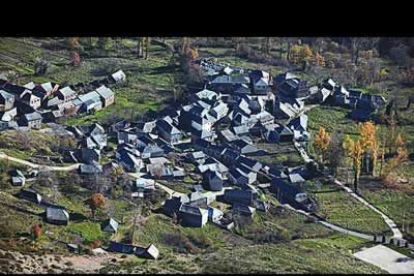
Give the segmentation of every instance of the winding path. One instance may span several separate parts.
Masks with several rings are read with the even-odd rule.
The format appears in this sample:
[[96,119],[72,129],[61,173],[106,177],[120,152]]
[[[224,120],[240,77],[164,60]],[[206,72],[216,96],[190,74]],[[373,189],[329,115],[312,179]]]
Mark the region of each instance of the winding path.
[[[385,214],[368,202],[362,197],[357,194],[351,189],[347,187],[341,182],[334,178],[334,183],[343,189],[353,197],[355,198],[363,204],[377,213],[381,215],[385,222],[390,228],[393,233],[393,238],[402,239],[403,237],[402,233],[398,228],[395,222]],[[298,142],[294,142],[295,147],[306,164],[314,160],[309,157],[306,151]],[[331,226],[328,226],[329,222],[320,222],[325,225],[332,229],[337,230],[341,232],[345,229],[350,234],[355,231],[350,230],[331,224],[335,228],[331,228]],[[366,234],[360,233],[357,235],[364,235]],[[342,228],[341,230],[337,228]]]
[[5,159],[28,166],[32,168],[38,169],[41,171],[70,171],[78,169],[81,164],[79,163],[74,164],[66,166],[53,166],[36,164],[28,161],[17,158],[10,156],[9,156],[3,152],[0,152],[0,159]]
[[291,206],[288,204],[284,204],[283,206],[295,212],[305,216],[311,218],[317,223],[321,224],[327,228],[331,229],[332,230],[337,231],[344,234],[353,236],[367,240],[371,241],[375,241],[375,236],[373,235],[368,234],[355,231],[330,223],[324,220],[322,220],[312,214],[302,210],[296,209]]

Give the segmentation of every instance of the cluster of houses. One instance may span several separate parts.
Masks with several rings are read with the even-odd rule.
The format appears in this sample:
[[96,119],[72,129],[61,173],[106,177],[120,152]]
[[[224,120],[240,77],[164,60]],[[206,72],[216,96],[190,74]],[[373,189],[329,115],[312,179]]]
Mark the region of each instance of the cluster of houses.
[[114,103],[115,99],[115,94],[108,86],[126,81],[126,76],[121,70],[101,80],[96,80],[86,84],[82,83],[63,87],[51,82],[40,84],[36,84],[32,82],[22,86],[0,79],[0,130],[11,129],[25,129],[29,128],[40,129],[42,122],[54,122],[62,117],[82,113],[90,113],[106,107]]
[[[258,141],[265,141],[269,143],[290,143],[294,141],[306,141],[309,137],[307,130],[307,116],[303,114],[304,99],[296,98],[302,94],[303,85],[296,85],[290,74],[283,74],[275,78],[285,96],[281,96],[273,91],[274,82],[269,73],[259,70],[247,71],[249,75],[245,76],[229,67],[224,67],[216,74],[211,75],[203,90],[190,95],[189,102],[176,110],[167,109],[159,113],[158,118],[141,123],[135,123],[122,121],[111,126],[109,130],[117,133],[116,161],[129,172],[142,173],[142,186],[148,185],[149,180],[182,178],[192,172],[201,175],[202,182],[194,185],[194,192],[181,197],[174,197],[165,201],[163,210],[166,215],[177,218],[184,226],[202,227],[209,221],[220,224],[226,217],[223,211],[211,206],[212,201],[218,200],[231,205],[232,212],[252,217],[256,210],[266,212],[269,203],[259,200],[258,184],[271,182],[272,190],[288,198],[307,210],[315,210],[315,203],[298,187],[306,181],[307,173],[306,168],[295,168],[277,167],[256,161],[254,157],[269,154],[264,150],[258,148],[254,143]],[[194,171],[188,172],[170,160],[172,156],[180,156],[182,161],[195,165]]]
[[[318,85],[310,85],[293,74],[285,73],[273,77],[267,72],[260,70],[247,70],[216,63],[207,59],[200,59],[192,64],[204,69],[208,77],[203,89],[188,96],[189,100],[177,109],[168,108],[158,113],[157,118],[141,122],[120,121],[112,125],[106,130],[98,124],[66,127],[65,131],[78,140],[77,148],[68,148],[64,156],[66,162],[81,163],[78,170],[82,174],[99,174],[122,166],[125,171],[139,175],[132,183],[132,197],[144,198],[147,192],[154,192],[157,179],[181,179],[190,174],[196,174],[200,176],[191,193],[165,200],[162,210],[168,216],[189,227],[202,227],[209,222],[227,229],[231,228],[236,217],[252,218],[256,212],[267,212],[269,203],[261,199],[261,193],[272,192],[280,201],[310,212],[317,212],[317,203],[305,193],[304,184],[315,175],[304,166],[294,167],[278,166],[257,161],[255,157],[269,154],[269,152],[258,147],[258,142],[277,143],[307,142],[310,136],[307,130],[308,117],[303,113],[306,102],[327,103],[351,108],[353,117],[361,119],[362,114],[370,114],[385,104],[383,97],[348,90],[329,79]],[[125,75],[121,70],[101,81],[95,81],[87,85],[79,84],[75,87],[63,87],[50,83],[38,85],[31,83],[22,87],[0,80],[0,129],[13,128],[14,118],[19,117],[25,127],[39,128],[42,121],[50,116],[55,119],[68,114],[98,110],[114,103],[114,93],[107,87],[112,83],[125,82]],[[18,195],[22,198],[40,204],[46,204],[46,221],[57,224],[67,224],[70,218],[69,213],[64,207],[45,203],[42,196],[32,189],[23,188]],[[156,259],[159,253],[153,244],[146,248],[112,241],[107,250]],[[109,151],[108,136],[116,137],[117,145],[113,160],[101,166],[101,155]],[[111,233],[117,233],[118,221],[110,218],[102,223],[102,230]],[[19,170],[12,175],[13,185],[24,186],[26,177]],[[230,211],[212,207],[215,200],[231,206]],[[183,163],[192,164],[193,170],[184,169]]]
[[309,84],[308,82],[289,72],[277,75],[273,78],[265,72],[257,70],[248,70],[223,64],[217,63],[208,58],[202,58],[194,62],[203,69],[204,73],[208,76],[210,86],[212,90],[224,93],[255,95],[264,95],[269,94],[263,99],[270,102],[271,112],[277,120],[288,120],[295,117],[303,111],[305,102],[341,106],[351,109],[350,116],[352,119],[362,121],[368,120],[377,110],[384,106],[386,102],[383,96],[366,93],[352,89],[347,89],[343,86],[337,84],[330,78],[324,80],[320,83],[316,85]]
[[385,97],[378,95],[374,95],[367,93],[363,93],[360,91],[348,89],[348,90],[344,87],[335,83],[332,79],[326,79],[321,85],[322,89],[326,91],[330,97],[327,102],[332,105],[335,105],[351,109],[350,116],[352,119],[360,121],[365,121],[369,120],[374,113],[381,108],[385,106],[386,102]]

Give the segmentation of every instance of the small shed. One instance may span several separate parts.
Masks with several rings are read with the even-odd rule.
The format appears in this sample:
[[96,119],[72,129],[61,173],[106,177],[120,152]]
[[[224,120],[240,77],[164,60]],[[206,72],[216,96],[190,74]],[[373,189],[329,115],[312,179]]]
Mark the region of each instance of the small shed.
[[139,257],[150,259],[154,259],[154,260],[158,259],[159,255],[159,250],[155,247],[156,246],[152,244],[145,248],[141,247],[137,247],[135,251],[135,255]]
[[46,209],[46,218],[47,222],[54,224],[63,225],[67,225],[69,220],[69,214],[64,207],[58,206],[51,206]]
[[112,218],[110,218],[103,222],[102,227],[102,231],[112,233],[116,233],[118,228],[118,222]]

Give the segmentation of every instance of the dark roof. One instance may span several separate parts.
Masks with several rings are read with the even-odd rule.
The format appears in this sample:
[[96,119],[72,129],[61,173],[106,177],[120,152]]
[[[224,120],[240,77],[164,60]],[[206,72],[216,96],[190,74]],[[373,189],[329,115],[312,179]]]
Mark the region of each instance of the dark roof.
[[287,72],[280,74],[274,77],[274,82],[278,83],[282,83],[284,81],[288,79],[297,78],[294,74]]
[[224,197],[228,199],[229,198],[235,198],[251,200],[254,192],[251,190],[250,190],[232,189],[230,190],[226,190],[224,193]]
[[81,164],[79,168],[80,172],[80,173],[85,174],[93,174],[102,173],[102,166],[98,164]]
[[200,209],[202,208],[192,206],[188,204],[182,204],[179,210],[180,213],[186,213],[194,215],[201,216],[205,215],[207,212],[206,210]]
[[371,111],[368,109],[356,109],[352,111],[350,115],[351,118],[357,120],[366,121],[364,120],[369,120],[371,116]]
[[[41,196],[38,192],[30,188],[26,188],[28,189],[21,189],[19,193],[19,195],[21,198],[25,198],[35,202],[38,203],[40,203],[42,197]],[[39,200],[40,198],[40,202]]]
[[24,117],[28,122],[38,120],[42,120],[42,116],[37,112],[32,112],[34,113],[25,114]]
[[64,221],[68,221],[69,219],[69,215],[65,208],[61,206],[51,206],[46,209],[46,216],[48,220]]
[[210,81],[211,84],[228,84],[245,83],[249,83],[249,80],[247,79],[243,76],[233,76],[223,75],[219,75],[217,76],[213,76]]
[[274,193],[275,192],[279,190],[283,195],[293,199],[296,195],[296,194],[304,192],[298,187],[298,186],[292,183],[289,183],[284,180],[280,178],[273,178],[271,182],[271,189]]
[[257,172],[258,171],[262,168],[262,164],[259,162],[253,159],[243,156],[239,156],[239,159],[238,157],[237,162]]
[[115,252],[129,254],[133,254],[134,252],[134,246],[130,244],[119,243],[117,242],[111,241],[108,248],[106,250],[111,252]]
[[349,97],[357,98],[361,98],[362,92],[353,90],[349,90]]

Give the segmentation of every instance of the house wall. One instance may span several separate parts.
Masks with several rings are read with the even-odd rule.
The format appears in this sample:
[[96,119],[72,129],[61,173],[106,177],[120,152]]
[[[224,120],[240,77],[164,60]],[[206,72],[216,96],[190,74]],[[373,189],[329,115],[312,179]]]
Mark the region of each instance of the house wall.
[[31,128],[40,129],[41,127],[41,120],[35,120],[33,121],[27,122],[27,126]]
[[102,96],[101,98],[102,104],[103,102],[103,107],[106,107],[113,104],[115,101],[115,97],[114,95],[110,97],[106,99],[105,100]]
[[11,109],[15,106],[14,105],[15,100],[13,98],[11,99],[4,99],[6,100],[1,99],[0,102],[0,111],[6,111]]
[[68,223],[68,221],[66,220],[56,220],[49,218],[45,219],[50,223],[52,224],[63,225],[67,225]]
[[179,214],[178,216],[183,226],[192,227],[202,227],[206,224],[208,220],[208,216],[207,214],[203,216],[199,215],[192,214],[179,212]]

